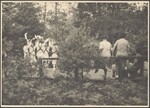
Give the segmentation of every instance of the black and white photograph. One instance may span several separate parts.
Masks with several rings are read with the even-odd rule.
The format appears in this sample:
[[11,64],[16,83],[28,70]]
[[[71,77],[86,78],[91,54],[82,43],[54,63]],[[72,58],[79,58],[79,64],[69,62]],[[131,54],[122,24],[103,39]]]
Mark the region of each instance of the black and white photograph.
[[149,107],[149,1],[1,1],[1,100],[1,107],[123,107]]

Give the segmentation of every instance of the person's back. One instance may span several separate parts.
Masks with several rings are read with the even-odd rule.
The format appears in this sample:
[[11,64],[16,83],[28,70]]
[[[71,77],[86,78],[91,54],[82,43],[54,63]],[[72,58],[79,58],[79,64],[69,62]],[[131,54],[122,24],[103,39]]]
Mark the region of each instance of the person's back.
[[104,58],[104,63],[100,65],[104,65],[105,71],[107,73],[106,71],[109,70],[110,72],[110,66],[111,68],[110,64],[111,65],[110,61],[111,53],[111,48],[112,46],[110,42],[108,41],[107,41],[106,37],[103,37],[103,42],[102,40],[99,44],[100,54],[100,56]]
[[111,57],[111,52],[110,51],[112,46],[110,42],[105,39],[103,41],[99,43],[99,48],[101,51],[100,55],[103,57]]
[[116,56],[116,60],[117,72],[116,74],[119,76],[119,80],[121,80],[123,78],[128,76],[127,72],[125,70],[126,65],[126,61],[129,51],[130,46],[129,42],[125,39],[126,34],[125,33],[121,33],[119,37],[121,38],[119,39],[115,42],[113,49],[113,52],[115,52],[115,55],[113,56]]
[[128,41],[124,38],[121,38],[117,40],[114,45],[114,48],[116,48],[117,52],[116,51],[116,56],[128,56],[129,48],[130,46]]

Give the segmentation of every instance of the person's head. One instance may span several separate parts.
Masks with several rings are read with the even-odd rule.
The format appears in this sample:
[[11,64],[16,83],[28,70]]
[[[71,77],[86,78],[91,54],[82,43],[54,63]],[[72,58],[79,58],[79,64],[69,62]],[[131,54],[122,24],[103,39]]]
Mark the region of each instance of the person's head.
[[126,36],[126,34],[122,32],[123,33],[119,33],[119,38],[125,38]]
[[104,34],[104,37],[103,35],[101,39],[103,40],[107,40],[107,38]]

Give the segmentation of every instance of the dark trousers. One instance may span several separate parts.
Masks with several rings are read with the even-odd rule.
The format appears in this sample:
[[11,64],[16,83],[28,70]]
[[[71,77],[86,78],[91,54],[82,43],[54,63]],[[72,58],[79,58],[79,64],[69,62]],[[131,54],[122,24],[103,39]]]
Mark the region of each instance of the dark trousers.
[[128,76],[128,74],[126,70],[125,71],[127,57],[117,57],[116,60],[117,71],[119,79],[120,80]]

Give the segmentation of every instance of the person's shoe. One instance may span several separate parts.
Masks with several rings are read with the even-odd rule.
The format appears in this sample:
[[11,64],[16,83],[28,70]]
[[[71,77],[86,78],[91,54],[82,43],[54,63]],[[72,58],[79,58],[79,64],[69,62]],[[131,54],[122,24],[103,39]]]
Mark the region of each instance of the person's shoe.
[[111,79],[115,79],[114,75],[113,77],[112,75]]
[[117,76],[116,74],[115,78],[119,78],[118,74]]
[[98,71],[98,69],[96,69],[95,72],[96,74]]
[[127,67],[123,68],[126,70],[127,70]]

